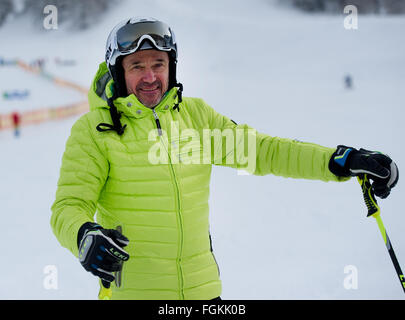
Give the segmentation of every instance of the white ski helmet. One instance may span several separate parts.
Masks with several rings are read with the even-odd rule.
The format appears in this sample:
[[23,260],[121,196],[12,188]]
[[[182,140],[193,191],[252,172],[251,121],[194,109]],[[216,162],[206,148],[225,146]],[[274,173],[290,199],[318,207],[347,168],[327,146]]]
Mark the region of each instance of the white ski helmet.
[[167,24],[154,18],[140,17],[136,17],[121,21],[113,28],[108,37],[106,44],[105,60],[110,73],[114,81],[116,91],[115,96],[126,96],[127,94],[123,69],[121,64],[124,56],[128,55],[140,50],[154,49],[168,52],[169,58],[169,90],[178,84],[176,77],[177,53],[177,46],[174,33]]

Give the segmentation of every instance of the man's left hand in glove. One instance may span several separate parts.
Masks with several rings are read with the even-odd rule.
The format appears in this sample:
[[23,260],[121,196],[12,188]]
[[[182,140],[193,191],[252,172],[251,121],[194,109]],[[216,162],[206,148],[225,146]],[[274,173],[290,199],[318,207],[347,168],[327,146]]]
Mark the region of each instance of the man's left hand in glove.
[[377,196],[384,199],[389,195],[392,188],[397,184],[399,177],[398,167],[392,159],[388,156],[379,152],[362,149],[357,150],[355,148],[339,145],[334,153],[333,153],[329,162],[329,170],[334,174],[341,177],[356,176],[366,174],[373,180],[372,187],[375,194]]

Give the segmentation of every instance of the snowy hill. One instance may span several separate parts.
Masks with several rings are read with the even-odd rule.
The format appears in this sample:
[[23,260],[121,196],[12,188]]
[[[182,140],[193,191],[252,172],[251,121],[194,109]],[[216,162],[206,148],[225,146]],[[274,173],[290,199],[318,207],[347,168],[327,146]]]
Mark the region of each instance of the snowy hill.
[[[346,30],[343,26],[344,16],[312,15],[277,7],[267,0],[233,1],[160,0],[148,1],[128,1],[113,10],[90,30],[80,33],[61,29],[40,32],[23,19],[11,21],[0,29],[0,56],[29,62],[41,57],[47,59],[46,70],[54,75],[88,87],[104,55],[105,40],[111,28],[123,18],[141,15],[156,17],[167,22],[175,31],[179,47],[178,79],[184,84],[184,96],[201,97],[219,112],[240,123],[245,123],[269,135],[308,141],[331,147],[342,144],[382,151],[389,154],[401,168],[405,168],[405,153],[403,146],[405,111],[405,45],[403,41],[405,17],[359,16],[359,30]],[[367,219],[360,188],[355,179],[342,184],[288,179],[271,176],[243,176],[228,168],[214,167],[211,186],[210,221],[214,250],[221,272],[224,299],[404,299],[404,295],[374,219]],[[49,223],[64,146],[76,116],[62,121],[24,127],[20,139],[15,139],[11,131],[0,131],[1,158],[0,195],[2,226],[0,240],[4,245],[0,272],[5,275],[0,292],[0,299],[97,299],[98,283],[67,250],[61,247],[52,233]],[[31,94],[26,100],[10,101],[0,99],[0,113],[69,104],[83,99],[83,95],[72,90],[57,87],[50,82],[15,67],[0,67],[0,86],[1,90],[28,89]],[[400,263],[405,269],[404,212],[401,199],[405,189],[401,180],[387,200],[380,200],[383,219]],[[346,266],[355,266],[358,273],[358,288],[349,290],[344,287]],[[57,289],[46,288],[47,266],[54,266],[57,271]],[[351,91],[344,88],[343,78],[348,72],[353,76],[354,87]],[[62,66],[55,63],[55,57],[76,61],[75,66]]]

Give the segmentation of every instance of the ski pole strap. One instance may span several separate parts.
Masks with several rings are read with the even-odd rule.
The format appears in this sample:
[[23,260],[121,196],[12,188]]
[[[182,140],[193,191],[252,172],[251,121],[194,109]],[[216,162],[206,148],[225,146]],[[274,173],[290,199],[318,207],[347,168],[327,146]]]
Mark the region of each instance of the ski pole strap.
[[358,175],[358,180],[361,186],[363,195],[363,198],[368,210],[367,218],[371,216],[375,218],[385,243],[387,247],[389,242],[386,231],[380,216],[380,208],[375,197],[369,180],[366,174]]
[[363,196],[364,201],[367,207],[368,211],[367,217],[373,216],[375,219],[380,213],[380,208],[374,195],[371,184],[366,174],[362,174],[357,177],[358,179],[359,184],[361,185]]

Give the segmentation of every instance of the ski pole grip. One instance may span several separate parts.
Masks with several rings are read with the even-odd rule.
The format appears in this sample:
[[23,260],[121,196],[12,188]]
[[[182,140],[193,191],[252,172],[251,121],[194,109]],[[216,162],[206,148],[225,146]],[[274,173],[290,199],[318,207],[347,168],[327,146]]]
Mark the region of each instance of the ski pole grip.
[[373,216],[375,217],[379,215],[380,213],[380,209],[378,205],[377,201],[374,195],[371,184],[366,174],[362,174],[357,177],[358,179],[359,184],[361,185],[363,196],[364,201],[367,207],[368,211],[367,217]]

